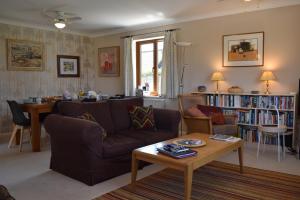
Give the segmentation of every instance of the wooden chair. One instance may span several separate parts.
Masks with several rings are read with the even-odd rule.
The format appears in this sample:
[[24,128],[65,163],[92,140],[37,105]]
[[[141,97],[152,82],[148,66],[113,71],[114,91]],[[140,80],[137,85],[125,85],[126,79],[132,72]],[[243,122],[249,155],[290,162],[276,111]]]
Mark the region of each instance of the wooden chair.
[[[187,131],[187,133],[199,132],[203,133],[214,134],[223,134],[237,136],[238,130],[237,122],[236,117],[235,115],[224,115],[225,119],[225,124],[223,125],[213,125],[211,117],[204,116],[199,117],[195,117],[189,116],[185,114],[185,110],[183,105],[183,101],[186,96],[184,95],[179,95],[179,102],[178,100],[179,106],[179,110],[181,114],[182,118],[186,125]],[[198,96],[199,99],[202,96]]]
[[19,130],[20,132],[20,144],[19,149],[20,153],[22,151],[23,135],[25,129],[28,129],[30,134],[30,120],[27,118],[26,117],[16,101],[7,101],[8,104],[12,113],[14,126],[13,131],[10,138],[8,146],[9,149],[11,147],[14,140],[15,139],[18,132]]

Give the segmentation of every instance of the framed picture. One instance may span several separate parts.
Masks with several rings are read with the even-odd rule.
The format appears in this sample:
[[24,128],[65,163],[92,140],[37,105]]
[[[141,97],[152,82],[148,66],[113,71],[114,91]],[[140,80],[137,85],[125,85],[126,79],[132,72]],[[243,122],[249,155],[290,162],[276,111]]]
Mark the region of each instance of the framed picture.
[[58,77],[80,77],[80,57],[78,56],[59,55],[58,55],[57,56],[57,69]]
[[112,47],[99,48],[98,53],[99,71],[99,76],[102,77],[115,77],[120,76],[120,48],[119,46],[116,46]]
[[44,44],[39,42],[20,40],[8,39],[7,42],[7,62],[8,70],[15,71],[43,71],[44,69]]
[[223,35],[223,67],[236,67],[259,66],[264,66],[264,32],[258,32],[254,33],[249,33],[230,35]]

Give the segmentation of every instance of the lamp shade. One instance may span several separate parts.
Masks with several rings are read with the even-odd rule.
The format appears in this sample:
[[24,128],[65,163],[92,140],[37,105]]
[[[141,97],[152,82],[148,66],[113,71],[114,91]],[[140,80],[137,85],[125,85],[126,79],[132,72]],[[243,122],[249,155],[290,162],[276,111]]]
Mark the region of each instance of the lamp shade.
[[275,79],[275,77],[272,71],[264,71],[261,76],[260,79],[262,81],[276,80]]
[[222,73],[218,71],[216,72],[214,72],[211,77],[211,80],[216,81],[220,81],[224,80],[224,77]]

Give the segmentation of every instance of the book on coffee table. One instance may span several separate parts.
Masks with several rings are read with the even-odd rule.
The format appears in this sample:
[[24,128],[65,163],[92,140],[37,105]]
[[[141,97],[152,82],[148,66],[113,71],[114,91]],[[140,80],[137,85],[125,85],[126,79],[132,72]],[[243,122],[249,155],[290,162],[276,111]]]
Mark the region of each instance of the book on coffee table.
[[195,151],[191,149],[180,145],[173,144],[170,144],[166,145],[162,146],[164,147],[158,148],[157,147],[157,151],[168,156],[179,159],[197,155],[197,151]]
[[241,139],[233,136],[228,135],[216,134],[215,134],[209,137],[211,139],[223,141],[230,142],[235,142],[240,140]]

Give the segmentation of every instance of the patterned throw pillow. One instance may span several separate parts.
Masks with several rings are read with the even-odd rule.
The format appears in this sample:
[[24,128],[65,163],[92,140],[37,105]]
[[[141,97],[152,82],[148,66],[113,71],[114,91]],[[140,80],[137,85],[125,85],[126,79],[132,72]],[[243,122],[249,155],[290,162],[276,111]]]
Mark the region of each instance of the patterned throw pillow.
[[221,108],[212,106],[199,105],[197,106],[200,111],[206,115],[206,116],[211,117],[212,121],[213,124],[220,125],[224,125],[225,123],[225,119]]
[[147,107],[137,106],[130,106],[129,108],[129,112],[131,120],[131,125],[132,123],[133,128],[137,129],[156,130],[155,122],[154,119],[154,115],[152,106]]
[[[77,118],[90,121],[95,122],[99,124],[93,116],[94,115],[89,114],[91,113],[86,112],[79,116],[77,116]],[[102,134],[102,141],[107,137],[107,133],[105,129],[100,125],[101,130]]]

